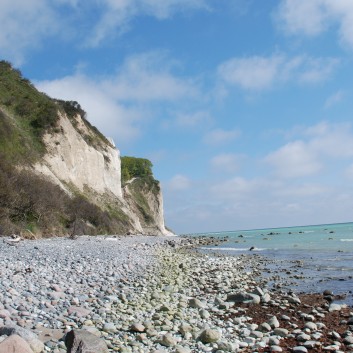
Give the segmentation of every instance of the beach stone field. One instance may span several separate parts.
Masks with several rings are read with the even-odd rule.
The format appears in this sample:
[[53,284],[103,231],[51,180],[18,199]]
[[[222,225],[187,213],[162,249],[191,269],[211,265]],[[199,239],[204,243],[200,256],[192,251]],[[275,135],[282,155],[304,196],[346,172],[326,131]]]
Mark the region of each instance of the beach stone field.
[[[353,352],[353,308],[335,301],[335,294],[328,290],[323,293],[303,294],[287,291],[267,283],[268,279],[261,275],[260,268],[266,267],[266,258],[250,255],[229,256],[199,252],[198,247],[217,243],[223,239],[175,237],[171,238],[134,236],[125,237],[115,236],[81,236],[76,239],[58,238],[35,240],[23,240],[15,244],[0,240],[0,353],[36,353],[45,352],[62,353],[151,352],[157,353],[170,352],[180,353],[197,352]],[[273,273],[273,279],[281,274]]]

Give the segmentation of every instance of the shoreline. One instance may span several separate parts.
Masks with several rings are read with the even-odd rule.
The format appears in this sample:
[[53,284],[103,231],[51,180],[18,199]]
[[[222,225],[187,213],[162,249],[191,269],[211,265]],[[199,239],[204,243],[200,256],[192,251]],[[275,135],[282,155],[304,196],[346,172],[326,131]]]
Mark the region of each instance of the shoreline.
[[[38,334],[41,341],[45,341],[46,352],[65,353],[67,348],[59,336],[67,331],[81,329],[94,333],[107,343],[110,352],[231,352],[290,352],[353,351],[353,315],[351,308],[336,304],[329,304],[330,296],[316,295],[300,296],[269,287],[258,268],[259,259],[251,255],[230,256],[203,254],[194,248],[219,240],[210,238],[120,237],[104,237],[80,237],[76,240],[54,238],[49,240],[27,241],[15,247],[0,243],[2,276],[3,280],[0,289],[0,296],[3,308],[0,309],[0,326],[19,325]],[[29,283],[33,287],[28,291]]]

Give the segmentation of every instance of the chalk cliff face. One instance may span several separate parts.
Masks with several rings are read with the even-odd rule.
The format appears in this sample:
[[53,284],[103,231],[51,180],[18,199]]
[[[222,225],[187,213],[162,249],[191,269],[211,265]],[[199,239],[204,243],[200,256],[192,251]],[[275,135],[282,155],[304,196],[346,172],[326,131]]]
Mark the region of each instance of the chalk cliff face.
[[165,228],[163,212],[163,200],[159,182],[152,177],[147,178],[133,178],[123,189],[121,182],[121,166],[120,153],[109,140],[100,140],[79,115],[69,119],[66,114],[61,114],[55,132],[51,132],[43,136],[47,152],[40,162],[36,163],[34,167],[37,173],[44,175],[64,190],[69,194],[78,191],[85,194],[91,201],[105,207],[106,200],[109,204],[115,203],[127,217],[126,232],[133,234],[162,235],[175,235]]
[[144,179],[135,178],[126,184],[123,189],[124,199],[132,213],[137,216],[140,225],[143,230],[143,233],[148,235],[159,234],[167,236],[175,235],[173,233],[165,228],[164,221],[164,213],[162,193],[160,187],[159,182],[151,178],[142,178]]
[[122,198],[120,152],[110,144],[100,145],[96,147],[91,146],[84,140],[83,136],[87,136],[94,140],[94,134],[84,123],[81,117],[78,115],[74,117],[76,128],[65,114],[60,114],[58,133],[47,133],[43,138],[47,151],[42,161],[35,166],[36,169],[49,177],[64,189],[68,191],[67,185],[75,186],[79,191],[83,192],[85,187],[89,188],[100,194],[107,192],[112,194],[120,198]]

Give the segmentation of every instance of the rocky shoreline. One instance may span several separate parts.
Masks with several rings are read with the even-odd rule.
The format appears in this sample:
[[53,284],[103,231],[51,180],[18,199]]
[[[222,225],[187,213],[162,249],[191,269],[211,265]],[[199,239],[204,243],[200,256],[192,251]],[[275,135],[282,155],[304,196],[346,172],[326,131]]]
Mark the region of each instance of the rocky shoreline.
[[250,255],[242,255],[237,257],[206,255],[193,250],[196,247],[220,240],[207,238],[192,239],[184,238],[134,237],[80,237],[75,240],[59,238],[31,241],[27,240],[11,246],[5,242],[0,242],[0,353],[6,352],[5,344],[22,344],[23,349],[13,351],[18,353],[65,352],[97,353],[104,352],[178,352],[353,352],[353,309],[344,305],[334,304],[332,294],[299,296],[294,293],[268,287],[258,268],[258,258]]

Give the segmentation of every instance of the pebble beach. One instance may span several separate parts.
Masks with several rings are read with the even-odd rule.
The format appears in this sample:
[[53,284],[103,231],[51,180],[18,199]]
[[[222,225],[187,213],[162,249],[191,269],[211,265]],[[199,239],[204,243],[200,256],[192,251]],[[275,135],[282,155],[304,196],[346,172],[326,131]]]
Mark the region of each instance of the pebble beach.
[[306,295],[269,286],[259,269],[266,259],[249,255],[231,256],[202,253],[194,249],[216,241],[208,238],[171,238],[138,236],[122,237],[118,236],[94,237],[82,236],[74,240],[67,238],[56,238],[36,240],[23,240],[14,246],[0,240],[0,353],[8,340],[21,339],[25,348],[14,352],[96,353],[105,352],[174,352],[178,353],[203,352],[353,352],[353,309],[345,304],[335,302],[335,293],[329,292]]

